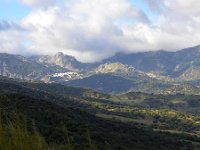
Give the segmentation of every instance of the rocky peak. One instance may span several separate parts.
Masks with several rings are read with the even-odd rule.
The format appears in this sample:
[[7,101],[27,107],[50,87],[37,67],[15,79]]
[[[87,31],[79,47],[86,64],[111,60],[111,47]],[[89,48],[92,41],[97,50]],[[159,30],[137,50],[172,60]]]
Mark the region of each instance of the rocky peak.
[[63,52],[59,52],[55,54],[54,57],[64,57],[65,56]]
[[56,53],[55,55],[51,56],[51,61],[63,61],[65,59],[65,55],[61,52]]
[[64,53],[60,52],[57,53],[53,56],[51,58],[51,63],[68,69],[73,69],[73,63],[78,61],[72,56],[66,55]]
[[81,67],[81,63],[78,61],[77,61],[75,57],[69,55],[65,55],[63,52],[59,52],[54,55],[48,55],[38,56],[31,59],[41,64],[55,66],[59,66],[66,69],[73,71],[77,71],[77,69]]
[[68,63],[77,61],[75,57],[68,55],[63,54],[65,53],[59,52],[55,54],[52,58],[56,61],[56,60],[61,61],[64,63]]
[[111,73],[122,72],[126,72],[126,73],[130,71],[134,71],[136,69],[131,66],[126,65],[121,63],[116,62],[114,63],[107,63],[99,66],[96,70],[96,72],[101,73]]

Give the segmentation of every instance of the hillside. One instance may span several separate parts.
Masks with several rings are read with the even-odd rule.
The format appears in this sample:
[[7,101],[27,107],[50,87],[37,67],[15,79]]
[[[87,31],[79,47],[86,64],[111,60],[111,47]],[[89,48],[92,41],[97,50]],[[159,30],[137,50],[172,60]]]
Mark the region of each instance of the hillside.
[[94,76],[87,77],[83,79],[75,80],[67,82],[66,85],[78,87],[87,88],[93,89],[99,91],[106,93],[112,93],[121,92],[125,92],[129,90],[133,84],[128,80],[121,77],[109,74],[98,74],[96,75],[92,75]]
[[[62,145],[69,143],[63,139],[69,138],[71,143],[75,149],[87,149],[91,146],[88,141],[88,132],[89,134],[89,139],[91,139],[94,146],[99,149],[128,149],[132,148],[137,150],[146,149],[171,149],[169,150],[178,149],[182,147],[192,147],[191,142],[183,142],[182,139],[185,139],[198,141],[198,138],[187,135],[183,136],[183,135],[160,132],[154,132],[151,128],[134,123],[125,123],[117,120],[103,119],[95,116],[95,112],[99,114],[100,112],[105,113],[104,109],[95,108],[92,102],[99,102],[110,107],[114,106],[117,108],[109,99],[105,100],[106,96],[101,94],[90,96],[80,96],[72,97],[73,93],[70,97],[70,86],[65,91],[58,93],[53,93],[53,85],[44,84],[44,86],[49,87],[42,90],[41,85],[38,85],[41,89],[37,88],[37,83],[33,84],[6,80],[5,77],[3,81],[1,78],[1,98],[0,96],[1,107],[5,107],[8,113],[12,110],[24,115],[29,123],[34,121],[38,132],[44,137],[48,143],[55,143]],[[60,85],[56,85],[58,91],[64,87]],[[78,93],[80,93],[80,89],[73,89]],[[111,98],[108,95],[107,98]]]

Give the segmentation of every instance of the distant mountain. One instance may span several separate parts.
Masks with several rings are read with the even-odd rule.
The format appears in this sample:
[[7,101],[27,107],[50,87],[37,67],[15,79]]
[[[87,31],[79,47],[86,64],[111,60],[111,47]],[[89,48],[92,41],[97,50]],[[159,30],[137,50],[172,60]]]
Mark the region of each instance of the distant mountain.
[[178,77],[178,80],[182,81],[186,81],[199,80],[200,78],[200,67],[194,66],[192,66],[188,68]]
[[135,71],[135,68],[131,66],[127,65],[117,62],[113,63],[108,63],[100,65],[99,67],[94,70],[96,73],[108,73],[123,74],[129,74],[127,73]]
[[160,74],[167,75],[171,72],[168,71],[175,67],[174,66],[173,61],[172,62],[170,61],[172,57],[173,53],[171,52],[159,51],[155,51],[157,52],[144,52],[127,54],[121,53],[116,54],[116,55],[105,60],[103,62],[107,63],[108,62],[119,62],[125,64],[130,65],[137,69],[145,72],[149,72],[153,71],[155,72],[159,72]]
[[97,74],[81,79],[73,80],[63,83],[65,85],[69,86],[78,87],[96,90],[97,91],[105,93],[110,93],[114,94],[118,93],[125,93],[130,91],[139,92],[149,93],[162,94],[177,94],[177,93],[190,95],[191,94],[200,94],[200,88],[194,85],[188,83],[186,84],[176,84],[164,82],[162,82],[158,80],[136,76],[136,78],[135,79],[125,78],[124,77],[108,73],[106,74]]
[[54,55],[45,55],[37,56],[33,56],[30,58],[31,60],[36,62],[40,64],[42,64],[48,66],[55,66],[59,67],[64,68],[71,71],[76,71],[78,72],[87,70],[91,65],[92,67],[92,64],[86,63],[82,63],[77,60],[76,59],[75,57],[63,54],[62,52],[59,52]]
[[106,93],[110,93],[125,92],[129,90],[132,87],[133,83],[126,79],[121,77],[109,74],[97,74],[95,75],[94,75],[87,77],[83,79],[73,80],[65,83],[67,84],[65,85],[72,86],[85,88],[89,88],[92,89]]
[[133,67],[130,65],[123,64],[118,62],[114,62],[116,63],[106,63],[101,65],[95,69],[94,69],[89,73],[92,74],[111,74],[122,77],[128,79],[135,80],[139,81],[140,80],[150,79],[150,77],[145,73],[139,70],[137,70]]
[[[163,90],[167,90],[171,94],[175,88],[180,90],[174,90],[179,93],[198,93],[200,76],[200,45],[195,47],[188,48],[174,52],[163,51],[165,50],[125,54],[123,53],[119,53],[114,56],[96,63],[83,63],[78,61],[75,57],[64,54],[60,52],[54,55],[49,55],[33,56],[28,58],[18,55],[0,54],[0,75],[6,76],[12,78],[31,80],[39,80],[48,83],[59,83],[63,84],[94,89],[101,92],[110,93],[133,91],[139,91],[151,93],[167,93]],[[188,92],[184,90],[188,88]],[[190,87],[186,84],[192,85]]]
[[[199,87],[193,85],[195,82],[195,80],[200,80],[200,65],[199,61],[200,51],[200,46],[184,49],[180,51],[174,52],[169,52],[161,50],[160,51],[135,53],[127,54],[119,53],[112,57],[102,61],[97,68],[92,70],[92,72],[89,77],[79,80],[75,80],[71,81],[67,84],[74,86],[90,88],[99,91],[108,93],[111,92],[137,91],[145,92],[149,93],[168,94],[184,93],[185,94],[198,94]],[[120,85],[115,84],[115,80],[116,76],[122,78],[126,79],[126,81],[123,82],[126,88],[121,89]],[[109,79],[109,83],[107,80],[107,74],[110,74]],[[127,85],[126,83],[127,79],[131,83]],[[194,81],[189,84],[186,83],[189,81]],[[111,91],[107,90],[109,89],[114,89]],[[108,83],[110,84],[103,84]]]
[[15,79],[34,80],[40,80],[46,78],[47,78],[52,75],[61,74],[66,72],[70,72],[71,70],[75,70],[79,72],[78,68],[82,68],[83,64],[79,62],[73,57],[65,55],[61,53],[57,53],[56,55],[52,56],[32,56],[31,58],[27,58],[23,56],[19,55],[15,55],[3,53],[0,53],[0,75]]
[[117,62],[125,64],[130,65],[139,70],[146,72],[152,72],[165,76],[169,76],[173,78],[177,78],[182,75],[182,73],[186,71],[189,67],[195,66],[200,67],[200,46],[196,46],[196,47],[187,48],[179,51],[174,52],[170,52],[162,50],[158,51],[144,52],[127,54],[119,53],[114,56],[107,59],[103,60],[104,63],[111,62]]
[[54,70],[47,67],[43,65],[33,62],[26,58],[20,55],[12,55],[4,53],[3,53],[1,54],[0,55],[0,75],[6,76],[12,78],[27,79],[25,80],[36,79],[40,79],[41,77],[54,72]]

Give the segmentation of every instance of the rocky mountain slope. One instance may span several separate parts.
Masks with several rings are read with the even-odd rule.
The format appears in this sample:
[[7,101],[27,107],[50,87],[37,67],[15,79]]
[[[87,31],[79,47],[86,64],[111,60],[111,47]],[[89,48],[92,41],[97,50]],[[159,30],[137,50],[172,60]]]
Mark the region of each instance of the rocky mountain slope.
[[0,75],[6,76],[12,78],[27,79],[25,80],[39,79],[44,76],[51,73],[56,72],[56,70],[52,69],[40,64],[34,62],[20,55],[13,55],[2,53],[4,54],[0,54]]
[[179,51],[173,52],[163,51],[163,50],[151,52],[144,52],[127,54],[119,53],[114,56],[107,59],[102,62],[119,62],[124,64],[131,65],[135,68],[142,71],[147,72],[152,72],[165,76],[169,76],[173,78],[177,78],[182,75],[183,71],[184,72],[191,67],[199,67],[200,65],[200,46],[196,46],[196,47],[187,48]]
[[38,63],[45,65],[57,66],[68,69],[69,70],[78,70],[76,69],[81,68],[82,64],[78,61],[72,56],[65,55],[61,52],[60,52],[56,53],[56,54],[52,56],[48,55],[40,56],[35,56],[31,57],[31,61],[32,60]]
[[[60,52],[54,55],[34,56],[28,58],[18,55],[0,54],[0,75],[6,76],[12,78],[16,78],[28,80],[41,80],[45,82],[52,82],[81,87],[90,88],[107,93],[112,92],[140,91],[151,93],[163,93],[167,88],[170,94],[174,92],[174,88],[179,87],[180,90],[175,90],[180,92],[187,93],[186,89],[190,87],[196,90],[188,90],[189,92],[198,91],[199,85],[195,83],[200,80],[200,45],[195,47],[187,48],[176,52],[158,51],[134,53],[127,54],[119,53],[114,56],[96,63],[81,63],[72,56],[65,55]],[[120,85],[115,81],[119,79]],[[120,84],[124,86],[123,91]],[[104,90],[109,88],[113,90]],[[189,83],[192,86],[188,86]]]

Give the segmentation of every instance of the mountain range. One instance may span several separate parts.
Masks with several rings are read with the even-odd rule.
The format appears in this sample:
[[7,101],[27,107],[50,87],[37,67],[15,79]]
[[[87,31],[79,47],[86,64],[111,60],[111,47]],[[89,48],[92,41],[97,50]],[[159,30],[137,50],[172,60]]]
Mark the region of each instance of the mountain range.
[[199,94],[200,65],[200,46],[196,46],[174,52],[170,52],[162,50],[136,53],[118,53],[111,57],[95,63],[83,63],[75,59],[75,57],[66,55],[60,52],[52,56],[48,55],[39,55],[28,57],[29,58],[19,55],[14,55],[3,53],[0,54],[0,75],[6,76],[11,78],[18,79],[36,81],[41,81],[50,83],[54,82],[66,85],[89,88],[106,93],[121,93],[129,91],[140,91],[150,93],[159,93],[164,94],[168,93],[173,94],[179,93],[190,94]]
[[73,57],[64,54],[60,52],[52,56],[47,55],[26,57],[20,55],[0,54],[0,131],[0,149],[16,149],[19,147],[25,147],[25,149],[32,149],[28,147],[36,147],[36,149],[50,149],[60,150],[62,149],[77,150],[81,149],[86,150],[114,150],[118,149],[125,150],[191,150],[200,149],[200,86],[198,56],[200,47],[196,47],[190,48],[175,52],[162,51],[125,54],[117,54],[114,56],[96,63],[84,63],[80,62]]

